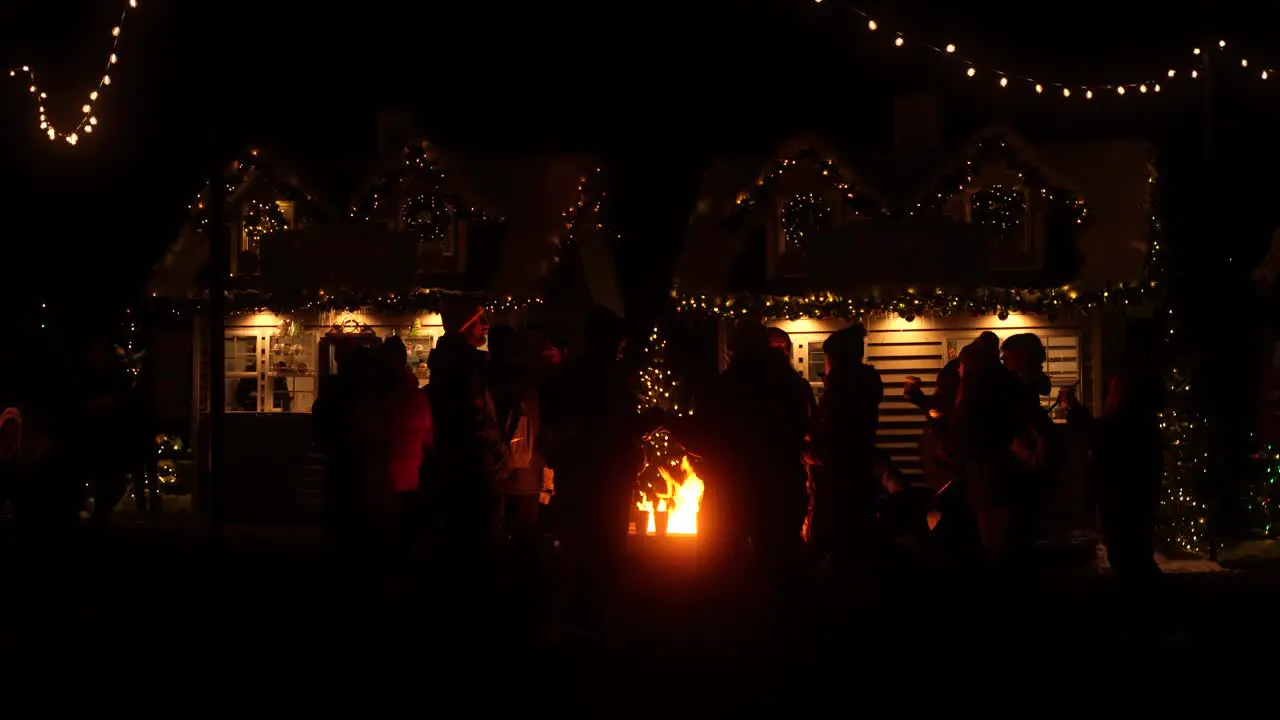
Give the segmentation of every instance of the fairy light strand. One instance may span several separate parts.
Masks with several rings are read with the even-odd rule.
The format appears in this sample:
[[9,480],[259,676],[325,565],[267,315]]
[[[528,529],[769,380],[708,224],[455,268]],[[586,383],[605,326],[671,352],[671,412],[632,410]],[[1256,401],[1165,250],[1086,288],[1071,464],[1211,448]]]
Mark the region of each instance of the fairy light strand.
[[[1200,79],[1207,53],[1200,47],[1195,47],[1189,55],[1192,59],[1186,67],[1165,69],[1146,78],[1129,81],[1091,84],[1061,82],[1037,78],[1025,73],[999,69],[974,61],[953,43],[935,44],[900,30],[887,29],[869,13],[859,8],[849,5],[847,10],[859,17],[868,34],[891,43],[896,48],[925,50],[946,57],[955,63],[961,76],[978,84],[984,83],[998,89],[1013,89],[1020,87],[1030,90],[1037,95],[1069,99],[1090,100],[1105,93],[1118,97],[1139,97],[1159,94],[1168,86]],[[1245,71],[1261,80],[1268,80],[1275,76],[1275,70],[1241,55],[1228,55],[1227,66]],[[1234,50],[1234,46],[1220,39],[1214,48],[1221,55]],[[812,0],[816,4],[821,4],[824,0]]]
[[111,29],[112,42],[103,73],[89,94],[86,102],[82,105],[80,119],[69,132],[62,131],[50,120],[46,107],[48,95],[40,86],[34,69],[29,65],[11,68],[8,75],[12,78],[20,78],[28,82],[28,91],[36,100],[38,128],[52,141],[62,139],[68,144],[74,146],[78,144],[81,134],[88,135],[93,133],[98,124],[95,109],[105,90],[112,82],[111,73],[119,59],[118,51],[122,37],[124,25],[129,13],[138,8],[138,0],[126,0],[118,22]]

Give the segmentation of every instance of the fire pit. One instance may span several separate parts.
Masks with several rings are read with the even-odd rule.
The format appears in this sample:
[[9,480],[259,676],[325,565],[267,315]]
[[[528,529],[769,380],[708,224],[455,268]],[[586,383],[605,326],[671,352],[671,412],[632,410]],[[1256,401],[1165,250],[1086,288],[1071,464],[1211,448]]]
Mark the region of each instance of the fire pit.
[[684,456],[680,462],[676,474],[663,467],[659,467],[658,471],[666,486],[665,492],[655,492],[653,497],[642,491],[635,507],[630,530],[632,534],[646,536],[696,536],[698,532],[698,519],[705,487],[703,482],[696,473],[688,457]]

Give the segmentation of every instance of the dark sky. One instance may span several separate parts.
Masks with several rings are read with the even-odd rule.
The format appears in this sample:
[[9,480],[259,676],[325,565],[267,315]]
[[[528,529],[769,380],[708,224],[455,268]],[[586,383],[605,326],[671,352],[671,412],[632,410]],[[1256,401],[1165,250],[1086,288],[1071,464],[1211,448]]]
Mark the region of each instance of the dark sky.
[[[0,202],[10,259],[1,273],[9,291],[52,296],[65,304],[110,304],[139,290],[150,265],[171,241],[211,167],[251,142],[280,144],[316,163],[338,165],[373,152],[375,111],[384,107],[419,109],[438,143],[515,149],[595,151],[607,160],[633,266],[662,279],[676,253],[701,168],[716,155],[762,151],[805,129],[882,141],[889,129],[890,99],[895,92],[930,89],[942,93],[951,117],[1009,118],[1030,134],[1071,132],[1148,137],[1189,158],[1200,155],[1202,105],[1198,91],[1171,92],[1146,105],[1107,98],[1085,107],[1046,100],[1009,101],[926,52],[894,50],[841,0],[761,2],[489,2],[429,3],[277,0],[165,2],[143,0],[124,30],[120,64],[100,111],[100,132],[74,148],[41,138],[22,84],[0,76]],[[1280,69],[1273,21],[1254,5],[1145,5],[1159,12],[1102,2],[868,3],[859,3],[889,29],[960,46],[962,53],[985,65],[1082,83],[1150,77],[1171,66],[1189,67],[1190,48],[1224,36],[1237,48],[1260,49],[1251,68],[1262,67],[1268,47]],[[0,61],[38,67],[54,120],[74,116],[105,55],[121,1],[69,0],[58,3],[7,3],[0,6]],[[1239,71],[1224,81],[1217,106],[1220,152],[1242,167],[1275,155],[1274,138],[1254,139],[1274,125],[1277,94]],[[1249,234],[1275,221],[1269,210],[1250,200]],[[1261,199],[1272,197],[1268,173],[1254,164]]]

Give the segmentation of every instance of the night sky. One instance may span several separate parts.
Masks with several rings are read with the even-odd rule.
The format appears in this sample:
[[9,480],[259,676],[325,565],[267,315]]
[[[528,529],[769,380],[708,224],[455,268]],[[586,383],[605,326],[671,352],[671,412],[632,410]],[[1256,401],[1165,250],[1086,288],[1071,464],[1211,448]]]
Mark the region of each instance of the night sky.
[[[1247,73],[1224,72],[1213,107],[1220,199],[1203,203],[1204,94],[1186,87],[1141,100],[1100,97],[1091,104],[1000,90],[965,78],[962,66],[927,51],[892,48],[888,32],[872,34],[842,0],[674,3],[464,2],[452,8],[415,9],[407,2],[165,2],[143,0],[126,25],[113,85],[99,107],[99,131],[74,148],[41,137],[24,83],[0,76],[0,199],[8,257],[2,272],[5,289],[33,304],[39,296],[77,313],[104,312],[139,295],[151,265],[177,233],[190,202],[214,167],[248,144],[275,144],[302,158],[303,169],[336,175],[373,158],[378,109],[417,109],[437,144],[520,151],[571,150],[599,153],[609,171],[624,247],[629,302],[643,312],[659,303],[704,166],[715,156],[764,153],[789,136],[813,130],[845,146],[883,146],[890,140],[892,95],[927,89],[941,94],[944,120],[959,128],[1003,118],[1030,136],[1140,136],[1160,143],[1181,216],[1168,219],[1171,240],[1185,236],[1183,265],[1204,268],[1206,261],[1248,263],[1265,248],[1275,217],[1276,100],[1280,86],[1261,83],[1252,70],[1280,60],[1271,19],[1260,8],[1165,4],[1158,13],[1128,11],[1119,3],[860,3],[883,27],[945,44],[981,65],[1082,84],[1161,77],[1166,67],[1191,68],[1191,49],[1219,38],[1260,53]],[[5,67],[28,63],[39,70],[54,122],[74,116],[99,71],[123,0],[0,5],[0,57]],[[1227,237],[1203,243],[1205,227]]]

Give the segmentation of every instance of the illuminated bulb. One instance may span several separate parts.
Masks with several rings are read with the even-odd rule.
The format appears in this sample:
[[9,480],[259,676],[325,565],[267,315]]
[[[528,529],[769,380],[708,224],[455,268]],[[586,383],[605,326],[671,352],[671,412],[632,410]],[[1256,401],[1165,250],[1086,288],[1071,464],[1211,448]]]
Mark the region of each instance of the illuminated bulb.
[[873,20],[869,20],[868,24],[868,28],[870,31],[874,31],[878,29],[878,24]]
[[25,72],[29,72],[29,66],[22,66],[22,71]]
[[1194,56],[1195,55],[1199,55],[1201,54],[1201,50],[1199,48],[1195,48],[1193,51]]
[[48,124],[45,120],[40,123],[40,129],[45,130],[48,128]]
[[1006,77],[1001,77],[999,83],[1001,87],[1006,87],[1008,83],[1008,81]]
[[967,75],[970,77],[974,77],[976,74],[976,69],[972,67],[970,67],[967,71]]
[[894,42],[895,46],[900,47],[902,47],[904,43],[904,39],[901,37],[897,37]]
[[1248,60],[1246,59],[1241,59],[1241,67],[1246,68],[1248,67]]
[[89,97],[91,101],[95,101],[98,97],[98,93],[95,89],[95,91],[90,92]]
[[956,46],[953,44],[948,44],[945,49],[947,53],[954,53],[956,50]]
[[1198,78],[1198,71],[1194,70],[1191,73],[1191,77],[1194,79]]
[[1221,48],[1225,48],[1226,44],[1225,40],[1220,40],[1219,43],[1219,47]]
[[1269,75],[1268,71],[1265,70],[1261,72],[1261,79],[1265,80],[1268,79]]
[[1043,89],[1042,85],[1037,83],[1035,86],[1035,92],[1038,94],[1042,93]]
[[1142,86],[1141,84],[1139,89],[1141,93],[1146,93],[1148,92],[1148,88],[1144,83]]
[[1070,89],[1068,88],[1063,88],[1063,97],[1065,98],[1069,98],[1071,94]]
[[112,53],[109,57],[109,63],[112,64],[116,64],[118,61],[118,56],[114,53]]
[[1156,83],[1153,87],[1153,91],[1157,93],[1159,93],[1161,89],[1160,85]]
[[29,88],[29,92],[31,93],[35,93],[37,89],[35,85],[31,85]]
[[113,27],[112,32],[113,37],[117,37],[119,36],[121,32],[121,28],[118,26]]
[[56,139],[56,133],[54,129],[50,127],[47,131],[47,135],[51,141],[52,140]]
[[90,113],[91,107],[91,106],[87,104],[86,104],[82,106],[82,112],[86,114]]
[[93,125],[87,125],[83,127],[83,131],[86,133],[92,133],[93,129]]
[[110,85],[111,83],[111,79],[109,75],[105,75],[102,79],[102,85]]
[[1092,99],[1093,95],[1092,90],[1086,90],[1086,94],[1085,95],[1086,99]]
[[1126,91],[1124,86],[1119,86],[1117,89],[1118,94],[1123,95],[1124,95]]
[[96,125],[98,121],[97,121],[96,117],[92,116],[89,119],[89,123],[92,125]]
[[67,143],[73,146],[77,144],[78,140],[76,133],[72,132],[74,133],[69,134],[66,138]]
[[1173,69],[1169,69],[1167,75],[1170,79],[1171,78],[1175,77],[1177,71]]
[[130,0],[129,4],[131,8],[136,8],[137,6],[137,0]]

